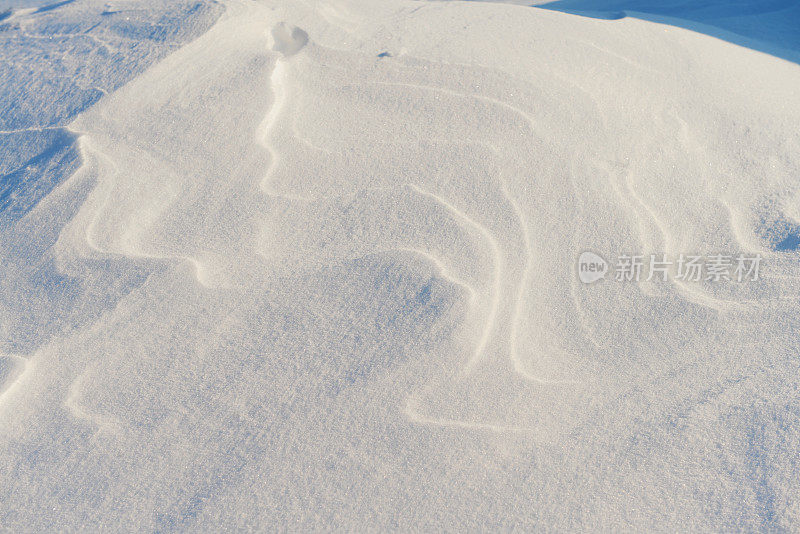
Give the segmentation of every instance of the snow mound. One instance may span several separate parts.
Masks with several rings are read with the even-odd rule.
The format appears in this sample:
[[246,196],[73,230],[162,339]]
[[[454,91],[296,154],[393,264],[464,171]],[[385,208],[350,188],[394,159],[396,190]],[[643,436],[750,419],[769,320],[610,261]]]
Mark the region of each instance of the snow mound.
[[[223,1],[224,11],[208,3],[74,2],[6,16],[2,32],[0,167],[0,464],[8,474],[0,485],[0,525],[15,530],[418,530],[797,531],[800,421],[798,228],[800,224],[799,64],[682,27],[632,16],[625,1],[608,10],[628,15],[613,21],[503,3],[334,0],[292,3]],[[762,257],[759,280],[615,279],[618,256],[742,254]],[[590,285],[580,282],[577,263],[582,255],[608,267]],[[724,16],[746,27],[752,15]]]

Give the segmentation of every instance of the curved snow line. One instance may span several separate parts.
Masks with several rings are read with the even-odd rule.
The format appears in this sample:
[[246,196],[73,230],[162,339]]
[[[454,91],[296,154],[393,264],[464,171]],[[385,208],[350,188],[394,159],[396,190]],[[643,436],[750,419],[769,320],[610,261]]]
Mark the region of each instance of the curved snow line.
[[0,410],[3,406],[3,401],[11,396],[15,390],[19,388],[24,378],[30,374],[34,366],[29,358],[18,355],[4,354],[0,354],[0,360],[4,359],[9,361],[12,369],[5,378],[4,382],[0,383]]
[[[646,233],[645,222],[650,222],[661,235],[665,253],[673,252],[672,238],[660,218],[650,206],[634,190],[630,179],[631,173],[626,165],[623,166],[625,176],[622,181],[628,194],[624,194],[617,183],[611,176],[613,172],[607,168],[607,181],[619,199],[630,207],[635,214],[640,236],[639,240],[642,245],[647,247],[643,237]],[[748,307],[738,302],[713,297],[701,290],[670,276],[668,281],[686,300],[698,305],[711,309],[721,313],[746,309]],[[655,296],[643,288],[643,280],[637,284],[645,294],[651,296]],[[655,239],[651,248],[656,249]]]
[[114,435],[118,436],[122,434],[122,427],[118,421],[111,417],[87,412],[78,401],[80,394],[80,387],[83,383],[85,376],[85,372],[72,381],[67,390],[67,395],[63,403],[69,414],[75,418],[97,428],[97,431],[107,431]]
[[[536,377],[524,371],[516,350],[516,339],[523,294],[526,288],[532,259],[532,250],[530,244],[530,238],[526,219],[516,200],[509,193],[501,172],[498,181],[502,192],[506,197],[518,220],[519,227],[526,252],[526,258],[523,266],[522,273],[512,311],[509,355],[516,372],[530,380],[539,381]],[[379,85],[406,87],[447,94],[461,98],[483,101],[501,107],[521,116],[528,124],[532,132],[536,131],[535,122],[532,117],[522,110],[505,102],[494,98],[476,94],[462,93],[448,89],[438,87],[400,82],[387,82],[373,81],[368,83]]]
[[488,431],[496,433],[526,433],[539,432],[537,428],[510,426],[498,424],[470,422],[453,419],[444,419],[432,418],[419,414],[412,405],[414,401],[408,398],[404,411],[407,418],[411,423],[440,427],[449,427],[459,429]]
[[[669,278],[673,286],[689,300],[698,304],[723,312],[746,309],[747,306],[739,302],[731,301],[714,297],[696,287],[673,278]],[[630,195],[646,213],[662,236],[665,253],[673,252],[674,248],[670,246],[671,244],[671,238],[665,224],[661,221],[658,215],[655,211],[634,189],[631,182],[631,173],[627,171],[625,179],[625,185]]]
[[191,264],[198,283],[205,287],[211,287],[212,285],[207,274],[207,270],[201,261],[193,257],[173,254],[150,254],[133,247],[109,248],[101,246],[93,236],[96,232],[95,228],[112,198],[114,180],[108,176],[118,174],[118,167],[112,158],[95,147],[91,143],[89,135],[84,134],[79,137],[79,150],[84,163],[75,175],[83,170],[88,171],[93,168],[90,162],[102,159],[110,169],[104,173],[100,167],[97,168],[98,183],[92,194],[102,195],[99,205],[93,210],[93,215],[84,228],[85,241],[91,250],[100,254],[155,260],[174,260]]
[[446,200],[413,184],[408,183],[407,186],[422,195],[430,198],[443,206],[455,216],[479,232],[488,242],[492,251],[495,270],[493,281],[493,287],[492,298],[486,320],[486,325],[475,349],[474,355],[467,363],[464,369],[465,374],[469,374],[483,355],[495,324],[500,305],[501,281],[503,265],[502,258],[497,241],[487,228],[472,219]]
[[468,293],[471,304],[477,299],[477,293],[473,286],[455,276],[445,264],[435,256],[429,252],[418,248],[402,246],[397,247],[383,249],[384,252],[400,251],[412,254],[423,258],[432,264],[438,272],[441,277],[458,286],[462,287]]

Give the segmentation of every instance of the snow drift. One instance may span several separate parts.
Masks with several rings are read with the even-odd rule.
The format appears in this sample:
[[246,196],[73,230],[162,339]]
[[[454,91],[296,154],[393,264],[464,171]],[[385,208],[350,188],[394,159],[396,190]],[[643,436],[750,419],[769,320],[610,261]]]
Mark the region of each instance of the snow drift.
[[[747,29],[755,2],[693,16],[633,2],[636,11],[670,18],[650,21],[623,2],[535,7],[479,2],[356,1],[199,3],[159,9],[144,3],[78,1],[37,8],[14,6],[2,26],[3,181],[0,192],[0,334],[0,524],[16,530],[362,529],[796,530],[800,524],[800,435],[797,244],[800,236],[800,67],[791,58],[799,43],[787,28],[777,54],[674,21],[694,21],[766,43]],[[760,254],[764,260],[760,279],[749,283],[651,281],[580,284],[575,261],[587,249],[609,259],[621,254]],[[795,3],[777,7],[797,21]],[[583,15],[620,11],[625,17]]]

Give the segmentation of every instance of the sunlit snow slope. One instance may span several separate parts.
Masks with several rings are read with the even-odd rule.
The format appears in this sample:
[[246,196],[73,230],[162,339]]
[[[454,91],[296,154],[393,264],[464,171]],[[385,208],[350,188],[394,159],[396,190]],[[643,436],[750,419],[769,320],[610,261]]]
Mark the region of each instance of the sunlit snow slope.
[[[503,3],[379,0],[239,1],[158,4],[77,0],[44,7],[15,4],[0,19],[0,121],[0,529],[195,531],[230,529],[553,530],[800,530],[800,305],[800,65],[782,54],[646,17],[595,17]],[[761,278],[747,283],[653,281],[580,284],[575,261],[587,249],[611,259],[620,254],[762,254]],[[788,31],[782,50],[798,50]]]

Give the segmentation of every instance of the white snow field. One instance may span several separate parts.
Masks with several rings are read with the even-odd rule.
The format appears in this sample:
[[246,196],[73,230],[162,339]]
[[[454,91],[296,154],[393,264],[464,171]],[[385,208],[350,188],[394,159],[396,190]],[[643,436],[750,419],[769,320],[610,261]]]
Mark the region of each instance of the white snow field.
[[[492,2],[385,0],[68,1],[51,4],[2,0],[0,9],[0,531],[484,531],[799,532],[800,516],[800,9],[798,1],[566,1],[537,6]],[[758,281],[615,280],[617,255],[741,254],[762,257]],[[610,263],[607,279],[587,286],[578,279],[577,256],[589,249]]]

